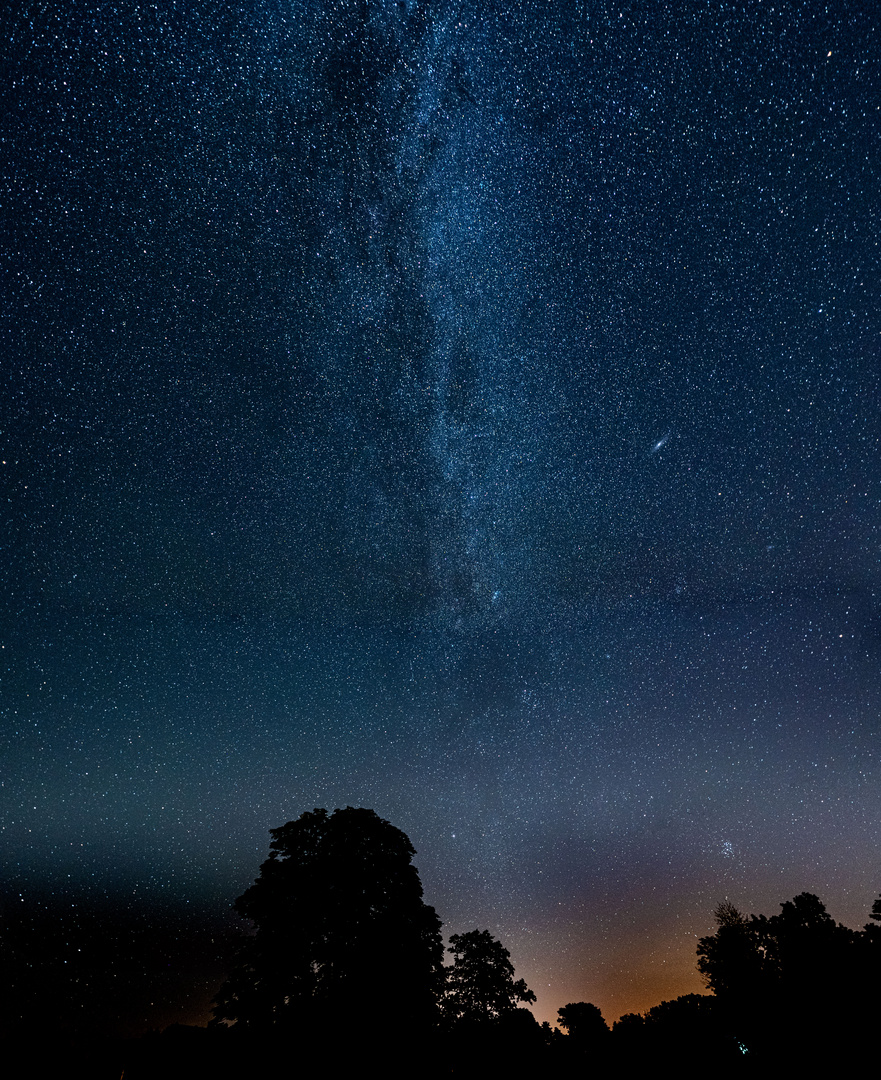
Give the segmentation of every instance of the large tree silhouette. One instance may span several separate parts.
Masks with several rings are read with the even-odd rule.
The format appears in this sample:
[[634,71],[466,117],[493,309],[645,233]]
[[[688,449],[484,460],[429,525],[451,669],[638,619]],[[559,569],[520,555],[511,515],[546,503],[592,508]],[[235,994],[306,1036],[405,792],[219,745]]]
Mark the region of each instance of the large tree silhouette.
[[443,977],[443,951],[439,920],[433,908],[424,903],[418,874],[411,861],[415,851],[406,835],[370,810],[349,807],[330,814],[319,808],[271,831],[271,853],[254,884],[235,902],[235,910],[252,921],[256,931],[244,944],[239,963],[216,997],[215,1022],[228,1022],[246,1030],[291,1029],[314,1032],[333,1026],[338,1030],[374,1028],[392,1009],[398,1022],[414,1030],[432,1022]]

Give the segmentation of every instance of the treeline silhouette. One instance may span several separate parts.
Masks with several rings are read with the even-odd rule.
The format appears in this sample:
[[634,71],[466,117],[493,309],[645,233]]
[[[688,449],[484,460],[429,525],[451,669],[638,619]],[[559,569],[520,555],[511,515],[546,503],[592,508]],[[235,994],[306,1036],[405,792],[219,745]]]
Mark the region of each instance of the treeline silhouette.
[[124,1076],[126,1080],[199,1076],[221,1078],[317,1070],[330,1077],[369,1072],[388,1076],[483,1077],[535,1071],[559,1076],[597,1070],[633,1075],[665,1065],[683,1076],[777,1076],[800,1070],[808,1075],[862,1068],[874,1050],[881,993],[881,896],[872,905],[869,923],[859,932],[834,922],[816,896],[803,892],[770,917],[743,914],[726,901],[715,909],[716,931],[697,943],[698,966],[709,991],[662,1002],[643,1014],[626,1014],[609,1027],[596,1004],[575,1001],[558,1010],[558,1026],[538,1023],[526,1007],[536,997],[514,970],[507,948],[484,929],[451,936],[446,959],[438,915],[425,903],[408,836],[369,810],[349,807],[332,813],[317,809],[271,831],[270,853],[253,885],[234,903],[235,910],[250,921],[254,931],[242,940],[214,1001],[214,1019],[206,1029],[175,1025],[136,1040],[101,1043],[95,1031],[89,1043],[70,1038],[51,1055],[34,1024],[17,1023],[16,992],[27,994],[35,966],[24,941],[3,935],[7,995],[5,1061],[28,1061],[20,1075],[42,1075],[35,1062],[55,1062],[44,1075]]

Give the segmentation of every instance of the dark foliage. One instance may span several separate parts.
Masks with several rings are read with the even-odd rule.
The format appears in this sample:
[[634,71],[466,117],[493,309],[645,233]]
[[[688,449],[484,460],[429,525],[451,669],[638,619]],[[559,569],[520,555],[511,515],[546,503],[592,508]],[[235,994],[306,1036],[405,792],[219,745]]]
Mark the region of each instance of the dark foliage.
[[487,931],[476,930],[451,937],[449,951],[454,955],[454,964],[447,972],[447,983],[442,1005],[445,1016],[450,1023],[478,1024],[494,1020],[516,1010],[518,1002],[529,1003],[537,1000],[523,980],[514,981],[514,970],[508,950]]
[[438,915],[422,900],[422,886],[411,860],[415,852],[406,835],[370,810],[349,808],[332,813],[317,809],[271,832],[271,853],[254,884],[235,903],[236,910],[254,922],[255,933],[244,945],[239,963],[216,998],[215,1022],[227,1022],[251,1031],[304,1032],[313,1036],[322,1028],[373,1033],[389,1022],[392,1008],[395,1026],[411,1031],[432,1026],[441,985],[443,950]]
[[846,1061],[857,1062],[866,1049],[866,1035],[879,1005],[876,973],[878,960],[870,926],[861,933],[834,922],[818,897],[806,892],[781,905],[781,912],[773,917],[743,915],[728,903],[716,908],[717,932],[700,940],[698,947],[698,967],[718,1001],[719,1015],[727,1033],[751,1059],[774,1067],[831,1068]]
[[740,1075],[739,1069],[744,1067],[742,1050],[725,1026],[717,998],[709,995],[690,994],[659,1003],[644,1014],[625,1014],[613,1026],[613,1059],[633,1069],[648,1068],[660,1061],[672,1065],[681,1076],[704,1076],[708,1068],[714,1076]]
[[535,1002],[535,997],[523,980],[515,980],[509,951],[487,931],[476,930],[450,937],[450,950],[455,960],[448,970],[442,1009],[450,1071],[457,1077],[483,1077],[494,1072],[540,1068],[546,1037],[530,1011],[518,1007],[518,1003]]
[[591,1046],[604,1041],[609,1034],[609,1030],[598,1006],[591,1003],[579,1002],[565,1005],[558,1010],[558,1014],[560,1026],[564,1029],[574,1042]]
[[559,1037],[554,1045],[556,1056],[562,1067],[569,1069],[588,1068],[603,1071],[608,1066],[611,1034],[599,1008],[592,1003],[578,1002],[567,1004],[558,1010],[559,1025],[567,1032],[565,1037]]

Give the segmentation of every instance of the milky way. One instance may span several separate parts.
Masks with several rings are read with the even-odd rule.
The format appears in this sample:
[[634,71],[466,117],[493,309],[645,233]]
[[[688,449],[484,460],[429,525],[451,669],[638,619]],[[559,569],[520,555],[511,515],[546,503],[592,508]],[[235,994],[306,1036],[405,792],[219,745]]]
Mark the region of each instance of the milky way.
[[[596,1001],[608,1019],[700,987],[693,950],[720,899],[766,914],[805,888],[822,896],[834,917],[859,927],[881,885],[879,557],[878,29],[865,4],[637,4],[196,3],[23,4],[12,25],[2,106],[5,299],[2,362],[4,899],[63,922],[78,910],[170,940],[227,934],[229,904],[255,876],[272,828],[312,807],[370,806],[411,836],[426,893],[450,933],[486,927],[503,940],[547,1019],[566,1001]],[[133,995],[127,1029],[205,1017],[223,962],[216,950],[166,985],[143,955],[118,960]]]

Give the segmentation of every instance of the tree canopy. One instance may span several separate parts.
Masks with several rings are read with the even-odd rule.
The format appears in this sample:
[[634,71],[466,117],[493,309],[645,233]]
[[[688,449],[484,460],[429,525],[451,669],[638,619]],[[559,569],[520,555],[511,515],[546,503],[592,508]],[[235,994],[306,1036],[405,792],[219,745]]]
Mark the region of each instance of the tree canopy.
[[517,1009],[519,1002],[526,1003],[535,1002],[535,996],[522,979],[514,981],[514,970],[508,950],[485,929],[451,936],[449,950],[455,961],[448,971],[446,992],[443,1001],[444,1015],[452,1022],[480,1023],[498,1018]]
[[254,923],[254,933],[243,945],[239,963],[216,997],[215,1021],[256,1028],[334,1021],[368,1020],[395,1000],[398,1017],[409,1025],[431,1022],[443,979],[443,950],[439,920],[433,908],[424,903],[418,873],[411,861],[415,851],[406,835],[370,810],[348,807],[330,814],[319,808],[271,831],[270,853],[253,885],[236,901],[234,909]]
[[358,1067],[370,1045],[393,1075],[411,1075],[416,1059],[422,1075],[482,1076],[492,1071],[552,1067],[570,1071],[588,1064],[601,1070],[617,1062],[634,1072],[663,1059],[694,1070],[709,1062],[724,1070],[832,1066],[846,1051],[854,1061],[869,1048],[879,1001],[877,973],[881,946],[881,896],[872,905],[869,924],[860,933],[835,922],[817,897],[805,892],[784,903],[776,916],[744,915],[727,900],[715,909],[716,931],[698,941],[698,966],[712,995],[688,995],[662,1002],[642,1015],[626,1014],[609,1030],[597,1006],[583,1001],[562,1006],[557,1013],[566,1035],[538,1023],[525,1006],[537,1000],[522,978],[517,980],[508,950],[485,929],[451,935],[449,949],[454,962],[445,968],[439,918],[424,899],[408,836],[371,811],[349,807],[332,812],[316,809],[271,831],[270,853],[253,885],[236,900],[235,909],[254,924],[232,972],[216,998],[214,1026],[235,1028],[229,1037],[237,1045],[287,1047],[291,1032],[306,1045],[333,1056],[338,1073]]
[[568,1004],[558,1009],[559,1024],[576,1043],[591,1044],[603,1039],[610,1033],[602,1014],[600,1008],[594,1004],[585,1002],[577,1002]]
[[835,922],[817,896],[805,892],[781,904],[781,912],[770,917],[759,915],[744,916],[727,902],[716,909],[717,933],[700,939],[698,947],[698,968],[718,1000],[731,1031],[745,1051],[769,1060],[784,1046],[799,1047],[805,1063],[834,1060],[841,1052],[841,1032],[848,1031],[849,1046],[853,1047],[867,1027],[858,1020],[871,1014],[871,1002],[877,1001],[869,927],[863,935]]

